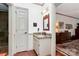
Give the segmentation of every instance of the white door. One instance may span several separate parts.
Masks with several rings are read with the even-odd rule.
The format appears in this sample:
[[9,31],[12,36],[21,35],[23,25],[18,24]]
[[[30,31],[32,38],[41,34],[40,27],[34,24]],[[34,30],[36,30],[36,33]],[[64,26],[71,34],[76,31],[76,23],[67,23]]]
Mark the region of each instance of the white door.
[[16,52],[26,51],[27,50],[28,42],[27,31],[28,33],[28,9],[20,8],[21,7],[16,7],[15,10],[15,14],[16,18],[15,16],[16,22],[15,21],[16,27],[16,31],[15,35],[16,45],[15,43]]

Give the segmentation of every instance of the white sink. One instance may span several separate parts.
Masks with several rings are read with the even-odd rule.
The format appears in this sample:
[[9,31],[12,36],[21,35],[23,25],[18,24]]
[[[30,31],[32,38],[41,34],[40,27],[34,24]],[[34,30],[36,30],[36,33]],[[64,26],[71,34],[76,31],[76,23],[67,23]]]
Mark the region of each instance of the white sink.
[[49,33],[44,34],[40,33],[35,33],[34,35],[38,38],[51,38],[51,34]]

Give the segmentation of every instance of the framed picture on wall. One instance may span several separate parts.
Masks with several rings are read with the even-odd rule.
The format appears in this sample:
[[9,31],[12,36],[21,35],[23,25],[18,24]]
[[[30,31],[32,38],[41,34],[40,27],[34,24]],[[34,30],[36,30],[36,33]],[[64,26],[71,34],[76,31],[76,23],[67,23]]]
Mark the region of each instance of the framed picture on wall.
[[37,23],[34,22],[33,25],[33,27],[37,27]]
[[72,24],[66,24],[66,29],[72,29],[73,28]]
[[64,22],[59,22],[59,27],[60,29],[64,29]]
[[47,16],[46,14],[43,18],[43,30],[47,30],[48,31],[50,26],[49,23],[49,13]]

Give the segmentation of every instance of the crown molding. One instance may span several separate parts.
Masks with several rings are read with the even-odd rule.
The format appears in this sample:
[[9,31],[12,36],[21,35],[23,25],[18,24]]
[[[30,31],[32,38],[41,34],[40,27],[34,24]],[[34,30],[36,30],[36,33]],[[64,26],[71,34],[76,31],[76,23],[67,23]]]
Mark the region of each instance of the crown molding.
[[77,19],[79,20],[79,18],[67,15],[60,13],[57,12],[56,14],[68,17],[72,18]]

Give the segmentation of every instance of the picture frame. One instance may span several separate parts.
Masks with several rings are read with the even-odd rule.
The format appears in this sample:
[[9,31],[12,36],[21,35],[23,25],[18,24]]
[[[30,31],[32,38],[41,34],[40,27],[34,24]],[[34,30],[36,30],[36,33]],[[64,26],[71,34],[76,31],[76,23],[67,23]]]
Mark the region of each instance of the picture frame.
[[72,24],[66,24],[66,29],[72,29],[73,28]]
[[37,27],[37,23],[34,22],[33,25],[33,27]]
[[59,27],[60,29],[64,29],[64,22],[59,22]]

